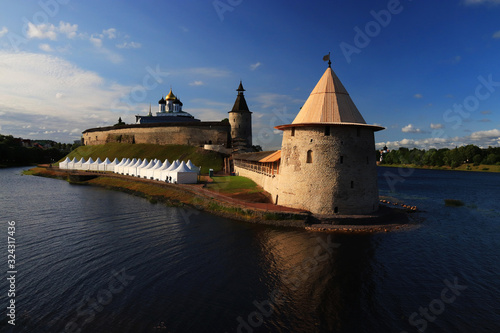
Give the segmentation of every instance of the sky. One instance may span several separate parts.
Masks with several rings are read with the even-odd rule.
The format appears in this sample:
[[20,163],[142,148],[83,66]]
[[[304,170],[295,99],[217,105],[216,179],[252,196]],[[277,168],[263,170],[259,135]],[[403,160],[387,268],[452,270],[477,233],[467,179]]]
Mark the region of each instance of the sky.
[[80,1],[72,0],[4,1],[0,15],[0,134],[70,143],[79,139],[85,129],[116,124],[120,116],[125,123],[134,123],[136,114],[147,115],[150,103],[154,112],[158,107],[158,100],[172,89],[184,104],[183,109],[201,120],[216,121],[226,118],[236,98],[238,83],[242,80],[248,105],[253,114],[253,144],[268,150],[281,148],[282,133],[273,126],[291,123],[327,67],[322,57],[331,52],[332,67],[368,124],[382,125],[387,129],[375,133],[376,147],[441,148],[473,144],[483,147],[500,146],[500,0],[402,0],[316,1],[210,0]]

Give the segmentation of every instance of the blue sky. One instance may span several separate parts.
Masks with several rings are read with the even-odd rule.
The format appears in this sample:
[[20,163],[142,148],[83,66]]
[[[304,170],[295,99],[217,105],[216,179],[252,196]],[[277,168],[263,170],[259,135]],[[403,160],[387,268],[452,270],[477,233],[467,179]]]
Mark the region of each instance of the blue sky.
[[253,115],[254,143],[270,150],[281,146],[281,132],[272,128],[277,125],[290,123],[327,67],[321,58],[330,51],[334,69],[367,122],[384,126],[386,130],[376,133],[377,146],[432,148],[453,147],[471,143],[484,147],[500,145],[500,0],[450,0],[444,1],[404,0],[316,1],[309,5],[301,1],[222,0],[196,1],[103,1],[41,0],[3,3],[0,15],[0,133],[23,137],[70,142],[79,139],[83,130],[94,127],[112,125],[121,117],[126,123],[134,123],[136,114],[147,114],[150,102],[156,111],[158,100],[172,88],[184,103],[184,110],[203,120],[220,120],[226,117],[234,102],[239,81],[243,80],[246,98]]

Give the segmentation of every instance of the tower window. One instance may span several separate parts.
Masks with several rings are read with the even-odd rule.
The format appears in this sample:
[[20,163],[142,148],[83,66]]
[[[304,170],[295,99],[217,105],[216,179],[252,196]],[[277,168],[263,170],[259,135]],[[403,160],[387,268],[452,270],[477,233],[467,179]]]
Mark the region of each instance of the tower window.
[[326,126],[325,129],[324,135],[326,136],[330,136],[330,126]]
[[340,164],[343,164],[343,161],[344,157],[342,156],[340,156]]
[[354,188],[354,183],[355,182],[351,181],[351,188]]
[[307,153],[307,158],[306,163],[312,163],[313,159],[313,154],[312,150],[308,150]]
[[367,155],[366,160],[367,164],[369,164],[369,157]]
[[357,128],[357,137],[360,137],[361,129],[359,128]]
[[334,213],[338,213],[338,207],[335,207],[334,209]]
[[295,127],[292,127],[291,132],[291,136],[295,136]]

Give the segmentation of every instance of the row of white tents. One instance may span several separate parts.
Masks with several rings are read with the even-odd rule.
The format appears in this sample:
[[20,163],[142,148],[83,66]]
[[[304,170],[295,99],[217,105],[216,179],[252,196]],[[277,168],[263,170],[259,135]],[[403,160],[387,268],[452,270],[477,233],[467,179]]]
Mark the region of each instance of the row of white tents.
[[86,162],[84,158],[76,161],[76,157],[70,160],[67,156],[65,160],[59,163],[59,169],[90,171],[108,171],[124,175],[128,175],[143,178],[169,182],[169,183],[186,184],[197,183],[197,176],[201,168],[195,166],[189,159],[187,163],[183,161],[181,163],[177,160],[171,163],[167,159],[163,162],[156,159],[149,161],[146,159],[124,158],[120,161],[115,158],[112,162],[107,158],[103,161],[99,158],[95,161],[90,157]]

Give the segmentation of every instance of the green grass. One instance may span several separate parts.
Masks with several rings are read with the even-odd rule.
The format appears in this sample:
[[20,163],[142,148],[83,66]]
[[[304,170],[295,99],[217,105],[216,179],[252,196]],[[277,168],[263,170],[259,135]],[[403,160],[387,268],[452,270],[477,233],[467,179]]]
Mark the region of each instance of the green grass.
[[252,193],[262,192],[263,190],[253,181],[247,178],[240,176],[227,176],[223,177],[213,177],[214,182],[206,184],[209,190],[216,191],[222,193],[237,193],[241,192]]
[[156,158],[163,161],[167,159],[171,162],[177,159],[186,161],[190,160],[194,165],[203,167],[201,171],[204,174],[208,173],[208,169],[214,169],[215,172],[222,170],[223,164],[223,158],[221,154],[213,151],[208,151],[198,147],[182,145],[165,145],[143,144],[109,143],[104,145],[97,145],[81,146],[67,155],[71,160],[74,156],[78,159],[83,157],[87,160],[90,156],[94,161],[98,158],[104,160],[107,156],[111,161],[115,158],[120,160],[123,158],[138,158],[150,160]]

